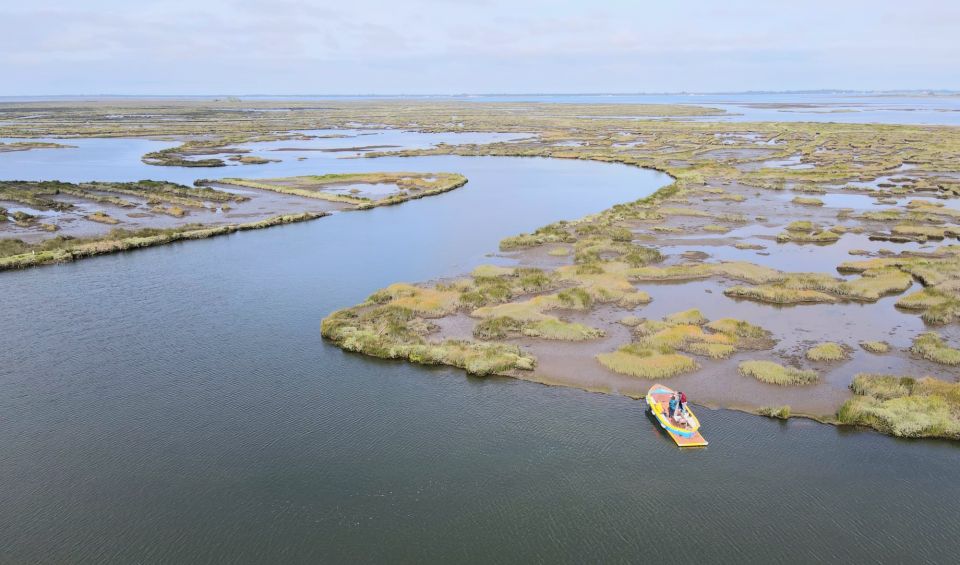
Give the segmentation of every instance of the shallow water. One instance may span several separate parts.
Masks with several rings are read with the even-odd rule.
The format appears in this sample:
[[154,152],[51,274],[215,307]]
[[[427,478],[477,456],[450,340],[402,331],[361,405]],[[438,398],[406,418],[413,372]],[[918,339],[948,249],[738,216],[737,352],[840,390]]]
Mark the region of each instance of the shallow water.
[[[343,561],[573,562],[636,561],[683,530],[685,557],[720,561],[899,560],[949,561],[960,549],[960,521],[954,507],[960,495],[960,448],[947,442],[909,442],[802,421],[784,424],[728,411],[698,411],[711,447],[681,452],[655,427],[637,401],[504,379],[468,379],[460,371],[376,360],[343,352],[319,339],[319,319],[393,281],[419,281],[469,272],[502,238],[562,218],[576,218],[649,193],[669,181],[660,173],[585,161],[506,158],[424,157],[325,161],[329,172],[392,170],[461,172],[470,179],[466,187],[398,206],[0,275],[0,486],[0,562]],[[141,179],[140,155],[148,142],[135,141],[126,158],[96,149],[97,162],[3,167],[4,177],[127,180]],[[210,171],[149,167],[150,177],[187,182]],[[296,160],[282,174],[300,174]]]
[[[165,167],[145,164],[140,160],[144,154],[180,145],[180,142],[117,138],[96,138],[70,139],[69,144],[77,147],[61,149],[37,149],[26,151],[0,153],[0,178],[22,180],[58,180],[68,182],[104,181],[125,182],[147,179],[164,180],[190,185],[198,178],[217,179],[227,177],[261,178],[341,172],[385,170],[363,159],[350,159],[364,152],[323,152],[316,149],[333,149],[372,145],[392,145],[405,149],[428,148],[437,144],[489,143],[520,138],[524,134],[476,133],[425,133],[394,130],[307,130],[299,133],[316,136],[343,135],[348,137],[319,137],[307,140],[292,140],[237,144],[231,147],[251,149],[246,155],[269,158],[280,162],[252,165],[243,165],[227,161],[227,166],[210,168]],[[0,142],[25,141],[17,138],[0,138]],[[64,141],[51,138],[44,138],[30,141]],[[276,151],[281,148],[300,149],[291,151]],[[228,152],[219,157],[233,154]]]
[[755,122],[759,121],[915,124],[960,125],[960,96],[928,96],[887,94],[883,95],[846,93],[723,93],[719,94],[595,94],[573,95],[482,95],[463,97],[465,99],[480,102],[520,101],[595,104],[683,104],[707,106],[727,111],[728,115],[691,118],[707,121]]

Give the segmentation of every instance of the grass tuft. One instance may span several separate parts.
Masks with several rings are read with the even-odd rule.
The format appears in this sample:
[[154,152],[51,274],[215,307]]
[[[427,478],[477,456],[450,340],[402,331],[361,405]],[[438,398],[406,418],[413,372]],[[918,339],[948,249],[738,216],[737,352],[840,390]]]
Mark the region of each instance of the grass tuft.
[[960,365],[960,349],[953,348],[948,345],[938,333],[934,332],[925,332],[917,336],[914,340],[910,348],[910,352],[916,356],[927,360],[942,364],[951,366]]
[[813,361],[840,361],[849,358],[850,353],[848,348],[839,344],[831,342],[825,342],[808,349],[806,353],[806,359]]
[[887,342],[883,341],[864,341],[859,344],[862,349],[871,353],[879,354],[883,354],[889,352],[890,346]]
[[819,379],[818,373],[811,370],[803,370],[785,366],[769,361],[754,360],[740,363],[738,369],[741,375],[755,378],[762,382],[783,386],[798,385],[806,385],[816,383]]

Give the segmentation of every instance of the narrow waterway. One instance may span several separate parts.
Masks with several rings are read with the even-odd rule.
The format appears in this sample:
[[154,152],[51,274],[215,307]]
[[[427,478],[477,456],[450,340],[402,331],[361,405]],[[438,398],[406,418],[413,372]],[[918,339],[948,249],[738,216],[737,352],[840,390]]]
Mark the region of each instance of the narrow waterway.
[[[680,546],[684,561],[919,560],[949,562],[960,552],[960,448],[951,442],[905,441],[803,421],[781,423],[728,411],[699,411],[710,448],[679,452],[633,400],[505,379],[475,379],[453,369],[423,367],[347,354],[319,339],[319,319],[334,309],[354,304],[384,284],[456,275],[488,260],[499,239],[562,218],[576,218],[650,193],[670,180],[663,174],[617,165],[577,161],[509,158],[424,157],[408,159],[324,159],[322,172],[365,170],[451,171],[467,175],[470,184],[450,193],[389,208],[335,215],[320,220],[0,275],[0,562],[341,562],[359,560],[490,562],[641,561]],[[9,159],[0,176],[22,179]],[[157,178],[179,169],[151,168]]]

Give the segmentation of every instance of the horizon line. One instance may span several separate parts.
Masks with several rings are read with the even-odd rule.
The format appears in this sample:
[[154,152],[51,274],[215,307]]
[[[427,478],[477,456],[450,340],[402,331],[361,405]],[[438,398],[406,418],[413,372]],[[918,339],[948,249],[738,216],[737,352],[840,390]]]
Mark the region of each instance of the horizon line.
[[384,98],[455,98],[513,96],[608,96],[612,97],[625,96],[691,96],[736,95],[793,94],[904,94],[953,95],[960,94],[960,90],[937,88],[912,88],[910,89],[810,89],[719,91],[671,91],[649,92],[500,92],[478,93],[364,93],[338,94],[323,93],[309,94],[255,93],[236,94],[236,93],[177,94],[111,93],[51,94],[20,94],[0,95],[0,99],[19,98],[81,98],[90,97],[113,98],[211,98],[216,97],[257,98],[344,98],[361,97]]

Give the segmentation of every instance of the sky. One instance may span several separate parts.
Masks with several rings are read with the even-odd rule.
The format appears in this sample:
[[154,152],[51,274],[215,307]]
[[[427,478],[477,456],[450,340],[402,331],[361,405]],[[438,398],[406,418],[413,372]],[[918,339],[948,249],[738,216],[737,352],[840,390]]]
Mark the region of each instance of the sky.
[[682,1],[600,0],[344,0],[338,1],[292,0],[0,0],[0,96],[95,94],[160,95],[195,94],[387,94],[681,92],[832,89],[960,89],[960,1],[810,0],[804,2],[771,0]]

